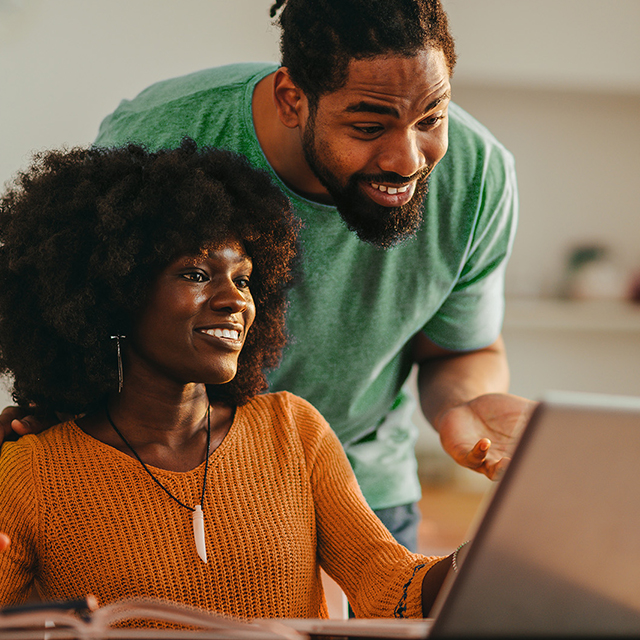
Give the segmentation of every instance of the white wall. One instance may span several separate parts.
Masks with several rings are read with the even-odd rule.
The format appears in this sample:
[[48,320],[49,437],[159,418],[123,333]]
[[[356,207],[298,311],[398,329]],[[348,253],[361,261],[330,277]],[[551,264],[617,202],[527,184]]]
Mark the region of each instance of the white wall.
[[34,149],[89,143],[95,138],[101,119],[115,108],[122,98],[130,98],[153,82],[207,67],[239,61],[278,60],[278,30],[273,27],[268,15],[270,0],[0,0],[0,182],[4,182],[25,164]]
[[636,177],[640,164],[640,3],[636,0],[535,0],[444,0],[460,57],[453,79],[453,98],[489,127],[515,155],[520,189],[521,217],[517,239],[507,276],[507,292],[513,295],[554,295],[558,290],[568,250],[575,244],[597,241],[608,244],[621,269],[629,272],[640,268],[640,182]]
[[487,0],[442,0],[449,17],[459,56],[456,80],[487,84],[504,83],[529,87],[567,89],[590,89],[602,92],[640,93],[640,3],[636,0]]
[[595,242],[607,244],[624,273],[640,268],[640,181],[637,177],[640,166],[640,95],[584,90],[535,89],[502,85],[478,85],[460,80],[453,88],[453,98],[490,128],[515,155],[520,195],[520,220],[514,249],[507,273],[507,293],[514,295],[555,295],[559,290],[568,252],[573,245]]

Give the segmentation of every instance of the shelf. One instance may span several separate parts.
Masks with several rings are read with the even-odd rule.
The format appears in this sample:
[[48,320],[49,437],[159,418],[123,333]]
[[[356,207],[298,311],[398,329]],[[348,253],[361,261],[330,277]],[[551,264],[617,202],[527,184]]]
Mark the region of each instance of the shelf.
[[509,297],[506,301],[504,330],[558,330],[581,331],[623,332],[635,332],[640,334],[640,304],[619,300],[575,300],[524,298]]

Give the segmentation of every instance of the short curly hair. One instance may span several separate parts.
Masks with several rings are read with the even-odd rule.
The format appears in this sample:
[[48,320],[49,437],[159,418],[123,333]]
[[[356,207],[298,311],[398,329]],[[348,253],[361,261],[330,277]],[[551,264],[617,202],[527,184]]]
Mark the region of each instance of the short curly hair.
[[427,47],[443,50],[450,76],[455,68],[456,58],[454,41],[449,29],[447,16],[439,0],[277,0],[270,9],[272,19],[280,12],[277,21],[281,29],[281,64],[288,69],[292,79],[306,94],[313,108],[321,95],[341,89],[347,79],[348,67],[351,59],[365,59],[383,55],[397,55],[410,58]]
[[224,150],[198,147],[191,139],[184,139],[180,147],[150,152],[138,144],[117,148],[76,148],[37,153],[28,169],[19,173],[0,200],[0,373],[13,377],[13,399],[20,405],[43,413],[60,412],[78,414],[94,409],[118,385],[115,334],[127,335],[134,313],[144,306],[153,282],[161,270],[178,257],[198,254],[205,246],[239,236],[253,263],[251,290],[256,306],[256,318],[239,358],[237,376],[227,384],[207,386],[210,398],[239,406],[267,388],[265,372],[277,365],[286,340],[284,321],[287,289],[291,286],[298,248],[298,224],[289,202],[265,172],[254,169],[243,156]]

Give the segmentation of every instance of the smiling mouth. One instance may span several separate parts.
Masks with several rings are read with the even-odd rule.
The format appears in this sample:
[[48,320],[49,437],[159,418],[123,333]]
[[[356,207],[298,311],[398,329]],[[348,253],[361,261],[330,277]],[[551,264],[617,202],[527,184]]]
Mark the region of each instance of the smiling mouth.
[[198,331],[204,334],[219,338],[224,338],[236,341],[240,340],[240,332],[236,330],[215,328],[213,329],[199,329]]
[[361,187],[369,198],[375,203],[380,206],[394,208],[406,205],[413,197],[416,189],[417,181],[413,180],[403,184],[384,184],[368,180],[361,182]]
[[411,183],[400,187],[392,187],[371,182],[370,184],[373,188],[378,190],[382,192],[385,192],[391,195],[394,195],[398,193],[404,193],[411,187]]

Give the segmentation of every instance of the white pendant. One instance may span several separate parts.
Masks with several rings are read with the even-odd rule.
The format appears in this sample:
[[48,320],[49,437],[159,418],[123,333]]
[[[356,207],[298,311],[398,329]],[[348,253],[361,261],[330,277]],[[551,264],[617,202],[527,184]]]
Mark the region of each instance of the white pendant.
[[207,555],[205,542],[204,521],[203,513],[200,505],[195,505],[193,513],[193,524],[194,538],[197,552],[200,558],[207,564]]

